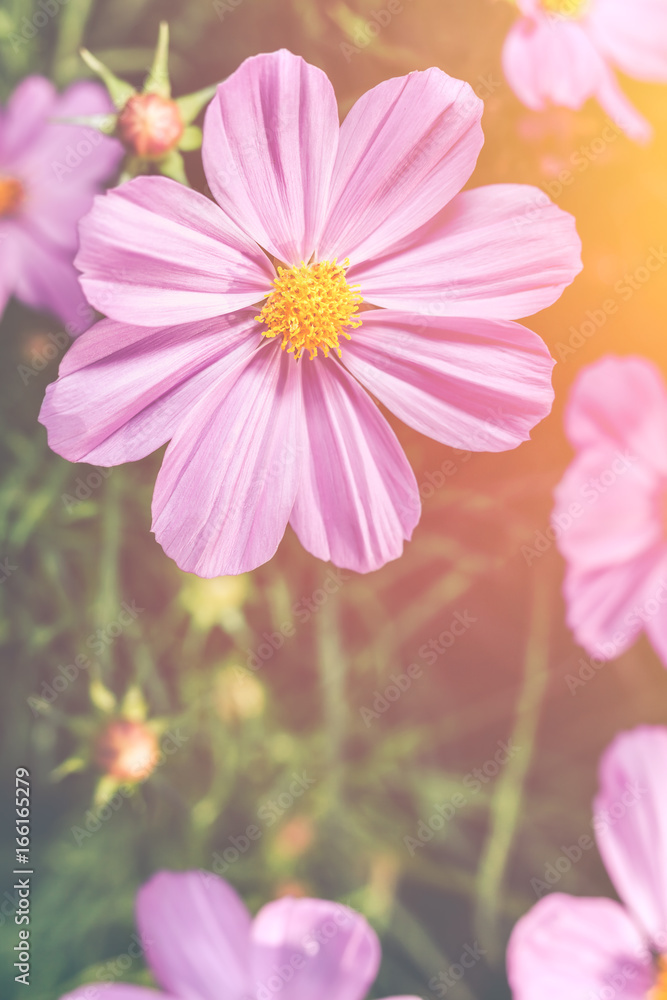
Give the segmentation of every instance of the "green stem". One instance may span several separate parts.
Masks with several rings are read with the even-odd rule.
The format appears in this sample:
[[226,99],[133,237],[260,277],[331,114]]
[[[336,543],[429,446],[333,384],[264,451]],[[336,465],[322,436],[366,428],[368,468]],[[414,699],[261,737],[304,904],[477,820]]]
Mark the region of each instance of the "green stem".
[[530,768],[542,702],[548,680],[548,590],[543,580],[538,579],[535,586],[531,629],[526,650],[523,684],[517,707],[516,720],[510,743],[521,749],[509,759],[496,783],[490,807],[490,829],[476,878],[476,932],[488,950],[488,959],[491,963],[500,959],[502,954],[498,934],[498,923],[502,890],[508,862],[522,807],[526,776]]
[[327,739],[327,778],[329,785],[329,794],[326,798],[331,811],[340,803],[343,771],[342,750],[347,723],[346,682],[346,659],[340,643],[336,598],[332,596],[321,608],[316,617],[317,643],[317,658],[325,722],[325,731]]

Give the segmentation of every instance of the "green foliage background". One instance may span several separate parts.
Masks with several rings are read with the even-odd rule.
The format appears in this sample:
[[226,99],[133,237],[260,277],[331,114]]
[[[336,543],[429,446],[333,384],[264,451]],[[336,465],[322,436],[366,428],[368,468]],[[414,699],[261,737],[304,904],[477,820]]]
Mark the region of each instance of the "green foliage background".
[[[433,995],[427,984],[477,941],[487,954],[447,996],[492,1000],[508,997],[502,953],[512,925],[536,899],[531,883],[589,828],[598,754],[616,731],[644,721],[667,722],[667,675],[644,640],[572,694],[566,681],[583,657],[566,629],[560,594],[562,566],[554,547],[533,561],[521,554],[548,525],[551,491],[569,457],[561,428],[562,405],[577,369],[607,351],[645,353],[664,367],[664,275],[658,275],[592,338],[561,361],[556,374],[557,404],[530,442],[512,454],[463,456],[395,425],[422,485],[450,459],[458,470],[425,496],[423,519],[403,558],[370,577],[352,576],[305,620],[302,608],[322,587],[329,571],[287,536],[275,559],[223,599],[178,571],[150,535],[150,497],[160,455],[115,470],[80,503],[68,501],[94,469],[72,466],[49,452],[37,415],[46,383],[56,376],[58,362],[44,351],[55,322],[12,303],[0,327],[1,556],[16,568],[0,586],[2,667],[0,799],[3,897],[0,906],[0,996],[23,996],[12,969],[13,774],[19,765],[30,768],[33,784],[32,1000],[53,1000],[79,983],[110,978],[151,983],[141,960],[124,961],[133,934],[133,900],[138,887],[156,868],[210,867],[299,772],[315,781],[226,873],[253,910],[287,888],[345,901],[366,913],[382,937],[384,960],[373,994]],[[501,41],[514,15],[510,4],[480,0],[405,0],[403,11],[373,39],[364,27],[381,1],[245,0],[228,11],[205,0],[70,0],[24,45],[11,41],[32,9],[24,0],[6,0],[0,10],[1,98],[28,72],[46,73],[62,85],[85,74],[76,52],[82,42],[118,72],[139,83],[150,60],[159,20],[171,22],[173,90],[180,95],[224,78],[247,56],[284,45],[327,70],[336,87],[343,114],[362,91],[388,77],[435,64],[481,88],[492,83],[484,121],[487,142],[472,184],[514,181],[544,184],[605,125],[597,108],[539,118],[521,109],[502,80]],[[657,141],[648,152],[619,139],[593,160],[556,199],[577,216],[585,248],[586,271],[555,307],[530,322],[556,353],[625,272],[641,263],[667,228],[667,114],[663,90],[623,83],[657,128]],[[78,843],[72,829],[84,828],[99,777],[92,765],[54,781],[55,769],[79,753],[101,722],[104,689],[121,699],[138,687],[150,714],[184,736],[183,745],[95,832]],[[411,854],[403,840],[465,787],[465,776],[492,759],[499,742],[510,740],[522,749],[426,844]],[[136,602],[143,612],[49,707],[36,703],[64,665],[89,648],[87,639],[116,619],[123,601]],[[296,632],[252,676],[253,708],[234,708],[235,681],[265,636],[292,622]],[[613,892],[594,850],[561,879],[558,889],[582,895]],[[418,650],[449,626],[456,611],[476,618],[475,624],[430,667]],[[361,712],[412,662],[424,671],[399,700],[369,722]],[[197,153],[187,155],[192,186],[205,188]]]

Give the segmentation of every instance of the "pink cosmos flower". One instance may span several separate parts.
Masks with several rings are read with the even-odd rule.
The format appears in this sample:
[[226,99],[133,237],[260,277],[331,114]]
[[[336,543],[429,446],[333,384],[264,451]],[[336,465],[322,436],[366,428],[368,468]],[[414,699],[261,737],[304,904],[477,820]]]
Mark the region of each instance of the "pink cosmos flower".
[[635,141],[646,143],[652,136],[651,126],[624,95],[616,79],[614,67],[641,81],[667,82],[667,4],[661,0],[515,0],[523,15],[508,33],[503,50],[503,68],[508,81],[518,98],[530,109],[541,110],[551,103],[579,110],[589,98],[596,98],[610,117]]
[[79,333],[91,323],[93,314],[84,297],[73,262],[78,246],[77,224],[90,208],[95,194],[113,173],[123,154],[121,144],[90,129],[56,123],[56,119],[108,112],[111,106],[106,90],[99,85],[86,82],[75,83],[59,96],[49,80],[34,76],[26,79],[17,87],[4,111],[0,108],[0,318],[12,294],[31,307],[50,311],[63,321],[71,334]]
[[467,449],[499,451],[517,446],[550,410],[552,359],[539,337],[512,321],[552,304],[580,270],[580,243],[572,219],[531,186],[503,185],[458,193],[472,173],[482,144],[481,105],[469,86],[434,69],[386,81],[361,97],[340,127],[333,89],[324,73],[286,51],[250,58],[218,89],[205,120],[203,156],[208,182],[219,205],[164,178],[139,178],[101,197],[81,226],[79,265],[87,298],[110,316],[73,346],[47,395],[41,415],[52,448],[67,459],[105,466],[139,459],[170,440],[153,497],[153,531],[181,568],[206,577],[247,572],[272,557],[289,522],[305,547],[317,557],[363,573],[399,556],[420,516],[419,489],[398,440],[369,393],[410,426],[444,443]]
[[[667,730],[662,727],[640,727],[617,737],[602,757],[599,776],[600,789],[594,803],[594,827],[598,848],[615,888],[624,905],[607,898],[575,898],[558,892],[544,897],[518,922],[511,936],[507,956],[508,973],[515,1000],[667,1000],[667,808],[664,779],[667,772]],[[591,838],[582,835],[580,853],[591,847]]]
[[643,628],[663,662],[667,666],[667,534],[664,523],[667,510],[667,389],[655,365],[643,358],[609,356],[583,370],[574,384],[565,417],[566,433],[577,454],[556,490],[552,526],[558,537],[558,546],[568,565],[564,585],[568,623],[576,638],[588,652],[609,659],[628,649]]
[[[364,918],[347,907],[319,899],[283,898],[265,905],[253,920],[238,895],[224,880],[204,872],[159,872],[139,891],[136,910],[138,929],[147,962],[162,992],[125,984],[104,984],[103,996],[109,1000],[276,1000],[310,1000],[324,996],[331,1000],[363,1000],[377,975],[381,956],[379,940]],[[91,986],[82,986],[62,1000],[89,1000]],[[390,1000],[416,1000],[408,997]]]

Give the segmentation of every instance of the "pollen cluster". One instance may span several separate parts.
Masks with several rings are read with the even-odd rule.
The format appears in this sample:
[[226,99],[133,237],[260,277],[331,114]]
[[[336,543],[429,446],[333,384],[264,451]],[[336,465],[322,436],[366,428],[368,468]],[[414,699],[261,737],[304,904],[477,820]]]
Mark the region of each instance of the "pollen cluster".
[[262,334],[269,338],[282,337],[281,349],[294,354],[297,361],[307,350],[312,361],[320,349],[326,357],[331,349],[340,355],[339,337],[351,338],[346,328],[358,328],[362,321],[356,314],[363,298],[346,280],[346,267],[334,260],[288,268],[278,267],[278,276],[273,280],[274,290],[267,299],[257,319],[266,326]]
[[549,13],[557,17],[568,18],[579,18],[583,15],[590,0],[543,0],[544,9]]
[[24,199],[24,190],[20,182],[16,179],[12,177],[6,177],[0,176],[0,218],[13,214],[20,206]]

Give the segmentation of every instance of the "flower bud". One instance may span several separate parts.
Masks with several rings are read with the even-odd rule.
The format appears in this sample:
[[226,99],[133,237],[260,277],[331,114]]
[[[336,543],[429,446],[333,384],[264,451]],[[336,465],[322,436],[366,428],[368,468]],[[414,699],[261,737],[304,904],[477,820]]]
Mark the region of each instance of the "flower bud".
[[132,95],[126,103],[118,118],[118,135],[128,150],[143,159],[152,160],[159,160],[175,149],[183,133],[184,125],[177,102],[154,93]]
[[152,772],[156,766],[159,754],[158,740],[152,729],[142,723],[119,719],[110,723],[98,738],[95,749],[95,761],[103,772],[121,782],[139,782],[145,780]]

